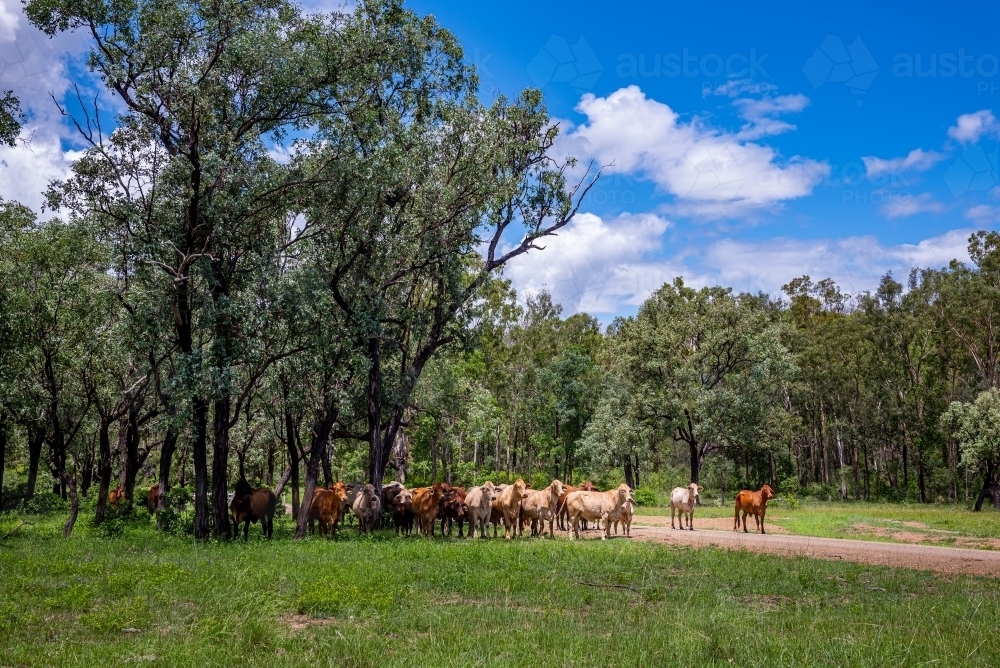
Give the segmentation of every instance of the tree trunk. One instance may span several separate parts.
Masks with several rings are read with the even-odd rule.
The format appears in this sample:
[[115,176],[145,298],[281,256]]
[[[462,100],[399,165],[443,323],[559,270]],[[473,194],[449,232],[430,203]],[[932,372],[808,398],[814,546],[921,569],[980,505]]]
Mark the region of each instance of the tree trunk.
[[290,410],[287,406],[287,390],[285,393],[285,401],[286,407],[284,412],[286,445],[289,459],[289,467],[291,474],[292,496],[292,512],[293,516],[298,517],[300,507],[299,488],[299,456],[298,449],[296,445],[294,420]]
[[100,421],[99,434],[99,470],[100,476],[95,517],[95,525],[100,525],[103,521],[106,511],[110,482],[112,474],[112,457],[110,441],[110,420],[102,417]]
[[338,413],[335,407],[330,405],[321,421],[314,426],[307,456],[304,495],[297,516],[297,522],[295,538],[305,538],[308,525],[308,518],[312,499],[316,489],[324,449],[328,447],[331,435]]
[[167,429],[161,449],[158,473],[159,496],[156,510],[163,510],[166,505],[166,493],[169,487],[169,482],[170,470],[178,438],[178,434],[172,426]]
[[207,433],[208,411],[207,401],[200,397],[194,397],[193,402],[193,412],[192,421],[193,431],[192,454],[195,478],[195,539],[200,540],[207,540],[210,536],[208,493],[207,451]]
[[690,467],[691,477],[690,482],[697,483],[699,482],[700,469],[699,450],[697,441],[691,440],[689,443]]
[[61,474],[68,491],[71,503],[71,512],[69,517],[63,527],[63,534],[64,538],[69,537],[73,529],[79,513],[79,501],[77,493],[76,475],[69,476],[68,472],[64,469]]
[[996,481],[997,464],[991,461],[987,462],[987,469],[984,477],[983,486],[978,496],[974,506],[974,511],[981,511],[983,502],[988,497],[991,499],[995,508],[1000,509],[1000,486]]
[[6,414],[0,414],[0,513],[4,508],[3,483],[8,435]]
[[[380,495],[389,454],[386,450],[386,445],[383,439],[382,424],[381,355],[380,340],[374,337],[368,341],[368,356],[371,363],[368,386],[368,411],[369,469],[369,482],[375,486],[376,493]],[[380,527],[380,517],[376,521],[376,527]]]
[[329,445],[323,448],[322,460],[322,464],[324,479],[324,484],[327,488],[332,485],[334,481],[332,471],[332,457],[331,453],[332,447]]
[[27,482],[24,500],[29,501],[34,497],[42,448],[44,441],[44,435],[43,430],[29,426],[27,429],[29,458],[29,465]]
[[213,463],[212,478],[212,509],[213,533],[215,537],[228,540],[232,537],[231,523],[229,518],[228,489],[229,422],[230,418],[230,398],[228,393],[215,402],[214,413]]

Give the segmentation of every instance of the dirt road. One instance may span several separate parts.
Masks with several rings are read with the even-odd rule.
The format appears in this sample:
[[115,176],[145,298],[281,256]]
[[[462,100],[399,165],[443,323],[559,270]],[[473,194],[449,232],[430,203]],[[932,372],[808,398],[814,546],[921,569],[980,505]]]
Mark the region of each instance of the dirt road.
[[673,530],[668,527],[640,526],[633,525],[631,533],[633,539],[668,544],[743,550],[789,556],[806,556],[815,558],[934,571],[945,573],[1000,577],[1000,552],[995,551],[881,542],[823,538],[783,534],[760,534],[708,529],[689,531]]

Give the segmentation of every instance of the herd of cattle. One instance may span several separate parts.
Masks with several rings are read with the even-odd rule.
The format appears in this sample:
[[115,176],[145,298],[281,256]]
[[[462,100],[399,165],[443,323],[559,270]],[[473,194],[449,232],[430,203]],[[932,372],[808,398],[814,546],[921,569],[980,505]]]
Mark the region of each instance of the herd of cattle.
[[[443,482],[427,487],[408,489],[398,482],[387,483],[379,493],[372,484],[349,484],[340,482],[315,490],[309,509],[309,528],[313,533],[318,522],[320,536],[335,538],[338,526],[354,513],[361,533],[367,533],[377,527],[380,518],[390,516],[398,534],[410,534],[415,530],[432,537],[440,519],[442,535],[452,535],[453,526],[457,524],[459,537],[463,537],[464,527],[468,523],[468,538],[487,537],[490,525],[496,538],[501,524],[506,539],[522,535],[526,526],[530,526],[530,535],[544,535],[547,521],[549,536],[555,537],[555,526],[570,533],[570,538],[579,538],[581,525],[586,531],[588,522],[595,522],[603,539],[610,538],[612,525],[617,535],[620,523],[624,535],[629,536],[635,504],[631,488],[624,483],[609,491],[600,491],[589,481],[575,488],[556,479],[541,490],[530,489],[521,478],[514,483],[495,485],[491,482],[466,489]],[[230,506],[232,517],[237,529],[243,524],[243,536],[247,538],[250,523],[260,522],[265,536],[271,538],[277,498],[269,488],[254,488],[242,479],[236,486]],[[767,501],[775,496],[771,487],[765,484],[756,493],[745,489],[737,495],[734,530],[738,530],[741,511],[744,532],[747,532],[746,515],[754,515],[759,533],[763,533]],[[693,517],[702,487],[693,483],[673,489],[670,501],[672,529],[676,513],[681,529],[693,530]],[[147,509],[152,515],[159,502],[159,485],[153,485],[147,495]],[[117,488],[109,494],[109,500],[114,506],[124,498]]]

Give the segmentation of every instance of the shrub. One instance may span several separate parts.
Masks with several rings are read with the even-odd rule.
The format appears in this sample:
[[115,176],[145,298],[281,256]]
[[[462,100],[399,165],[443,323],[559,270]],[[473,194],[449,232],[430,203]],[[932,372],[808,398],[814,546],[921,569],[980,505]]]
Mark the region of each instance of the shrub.
[[117,538],[122,536],[125,531],[125,522],[121,517],[112,512],[108,514],[96,529],[98,535],[104,538]]
[[645,486],[641,486],[634,491],[633,498],[638,506],[653,506],[657,505],[658,499],[655,490]]
[[36,495],[24,504],[23,511],[29,514],[45,514],[60,511],[65,511],[69,509],[69,501],[62,499],[59,495],[51,493],[41,493]]

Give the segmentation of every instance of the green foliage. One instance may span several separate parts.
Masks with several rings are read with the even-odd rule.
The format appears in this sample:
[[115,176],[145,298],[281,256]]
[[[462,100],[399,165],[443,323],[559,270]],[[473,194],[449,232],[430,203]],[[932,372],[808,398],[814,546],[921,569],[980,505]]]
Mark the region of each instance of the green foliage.
[[21,507],[22,512],[29,514],[46,514],[68,510],[69,506],[68,502],[59,495],[47,491],[42,493],[38,493],[31,499],[23,504]]
[[646,486],[640,486],[634,491],[633,498],[638,506],[654,506],[658,505],[658,496],[655,490]]

